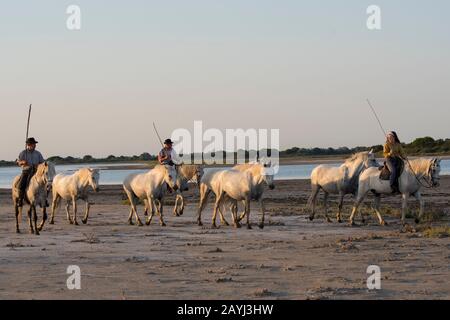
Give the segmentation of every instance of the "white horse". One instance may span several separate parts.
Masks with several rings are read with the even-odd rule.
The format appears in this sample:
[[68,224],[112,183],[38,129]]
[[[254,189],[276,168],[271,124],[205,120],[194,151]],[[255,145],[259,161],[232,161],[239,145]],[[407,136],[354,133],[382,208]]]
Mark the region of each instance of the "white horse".
[[[80,199],[85,202],[85,215],[82,221],[83,225],[87,223],[91,204],[89,203],[88,188],[90,185],[94,192],[99,192],[99,184],[100,174],[98,169],[83,168],[70,175],[59,174],[54,178],[52,192],[53,196],[52,207],[52,213],[50,221],[50,224],[54,224],[54,217],[61,200],[66,200],[66,209],[67,219],[70,224],[78,225],[77,218],[77,200]],[[71,203],[73,207],[73,219],[71,218],[69,209]]]
[[320,190],[324,190],[324,203],[326,220],[331,223],[331,220],[328,215],[328,202],[329,194],[339,194],[339,203],[337,217],[338,223],[342,222],[342,217],[341,219],[344,198],[346,194],[356,194],[358,190],[358,183],[360,174],[366,169],[370,167],[378,167],[379,165],[373,152],[369,151],[370,152],[362,152],[354,154],[351,158],[347,159],[340,167],[332,167],[325,165],[321,165],[317,167],[312,171],[311,178],[312,194],[308,201],[308,206],[311,210],[311,214],[309,218],[312,222],[315,216],[317,198]]
[[[47,218],[47,214],[46,212],[48,192],[51,187],[52,182],[55,175],[55,168],[53,164],[49,162],[45,162],[37,166],[35,175],[31,179],[26,191],[26,196],[24,201],[30,205],[28,212],[29,225],[30,229],[30,233],[38,235],[43,228],[44,225]],[[20,175],[13,180],[12,197],[15,210],[16,224],[16,232],[20,234],[19,222],[22,212],[23,207],[19,205],[19,194],[18,183],[20,179]],[[41,223],[37,226],[37,217],[36,206],[40,205],[43,211],[43,218]],[[32,213],[33,214],[34,228],[32,221]]]
[[[254,163],[237,165],[232,169],[242,172],[249,172],[252,178],[251,181],[251,199],[258,202],[260,206],[261,212],[261,220],[259,226],[262,230],[265,225],[265,208],[263,199],[264,189],[264,185],[268,186],[270,190],[275,190],[274,177],[274,171],[270,163],[260,162]],[[241,214],[242,215],[237,219],[237,202],[233,202],[231,208],[232,213],[233,211],[233,217],[238,223],[245,217],[245,213]]]
[[133,225],[132,218],[134,212],[136,221],[139,226],[143,225],[138,215],[136,206],[138,200],[147,201],[151,211],[151,216],[147,219],[146,224],[150,225],[154,215],[155,209],[160,218],[161,227],[166,225],[163,219],[163,205],[162,201],[167,191],[168,187],[175,191],[178,189],[177,180],[177,174],[176,169],[172,166],[165,166],[157,165],[155,168],[144,174],[132,174],[127,177],[124,182],[123,185],[124,190],[130,202],[131,208],[128,220],[129,224]]
[[[267,184],[272,191],[275,187],[274,182],[274,172],[270,163],[258,162],[254,163],[238,165],[232,168],[232,171],[243,172],[241,173],[249,172],[251,179],[250,183],[251,191],[251,199],[259,202],[261,207],[262,215],[260,226],[262,228],[264,227],[265,211],[263,202],[264,184]],[[216,197],[216,202],[220,191],[219,184],[222,173],[229,170],[211,170],[206,173],[201,180],[200,187],[200,203],[198,213],[198,224],[202,226],[201,214],[205,207],[210,193],[213,192]],[[223,214],[222,205],[227,202],[231,204],[231,208],[233,220],[236,227],[240,227],[239,223],[245,216],[245,210],[238,220],[237,215],[237,201],[225,193],[222,197],[218,208],[222,225],[229,225]],[[215,218],[212,225],[215,226]],[[243,201],[245,208],[245,198]]]
[[[410,195],[412,195],[419,201],[420,205],[419,215],[415,220],[417,224],[423,216],[424,212],[424,201],[421,195],[421,189],[424,183],[429,187],[439,187],[440,159],[436,158],[431,159],[427,158],[419,158],[405,163],[405,168],[399,178],[399,188],[403,199],[401,220],[404,224],[407,210],[407,202]],[[350,224],[354,225],[354,218],[357,213],[359,207],[368,193],[372,191],[375,195],[375,202],[374,209],[379,221],[380,225],[386,225],[385,221],[382,217],[380,211],[380,206],[381,194],[391,194],[392,190],[389,181],[380,180],[380,172],[378,168],[369,168],[360,175],[359,183],[358,196],[350,218]]]
[[[242,217],[247,216],[247,228],[251,230],[250,217],[250,204],[252,193],[252,176],[250,172],[246,171],[242,172],[233,170],[225,170],[214,176],[214,180],[211,182],[212,190],[216,196],[216,202],[215,202],[212,220],[212,227],[217,229],[216,222],[217,213],[223,201],[230,201],[235,206],[239,200],[244,203],[244,211]],[[233,212],[235,227],[240,227],[236,218],[236,212]]]
[[[176,193],[176,198],[174,207],[173,212],[174,216],[179,216],[183,215],[185,207],[185,201],[182,193],[189,190],[189,182],[191,181],[199,185],[199,184],[204,173],[204,171],[202,167],[198,165],[190,165],[182,164],[175,166],[177,171],[177,184],[179,187]],[[147,217],[149,209],[151,211],[148,201],[144,200],[145,204],[145,214]]]

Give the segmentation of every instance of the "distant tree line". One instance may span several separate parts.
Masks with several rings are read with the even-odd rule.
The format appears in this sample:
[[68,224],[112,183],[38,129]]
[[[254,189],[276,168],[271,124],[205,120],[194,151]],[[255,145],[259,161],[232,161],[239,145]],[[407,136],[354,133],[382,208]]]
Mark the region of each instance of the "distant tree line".
[[[346,156],[354,153],[372,149],[377,153],[381,155],[383,149],[383,145],[376,145],[371,147],[366,147],[360,146],[352,148],[345,147],[335,148],[301,148],[295,147],[279,152],[280,158],[309,157],[332,156]],[[95,158],[90,155],[86,155],[82,158],[53,156],[47,159],[57,164],[71,164],[94,163],[113,163],[136,162],[148,162],[157,160],[157,156],[145,152],[140,155],[128,156],[117,156],[111,155],[105,158]],[[416,138],[412,143],[404,143],[403,146],[407,154],[412,156],[427,155],[450,155],[450,139],[440,139],[436,140],[431,137]],[[255,152],[243,151],[245,158],[251,161]],[[16,162],[0,160],[0,166],[13,166]],[[224,159],[230,155],[237,160],[237,153],[231,153],[221,152]],[[264,153],[270,156],[271,151],[267,149]],[[195,155],[191,155],[192,160]]]

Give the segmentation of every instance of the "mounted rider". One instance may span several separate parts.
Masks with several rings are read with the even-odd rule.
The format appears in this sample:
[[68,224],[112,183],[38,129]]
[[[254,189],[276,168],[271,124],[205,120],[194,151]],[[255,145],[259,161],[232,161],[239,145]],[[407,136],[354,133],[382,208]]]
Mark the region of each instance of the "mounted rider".
[[173,141],[170,139],[166,139],[164,142],[164,146],[162,150],[159,152],[158,157],[158,161],[160,165],[167,165],[172,166],[180,164],[177,153],[176,152],[173,148]]
[[391,173],[390,178],[390,183],[393,193],[395,194],[399,193],[399,182],[400,168],[403,164],[403,160],[406,159],[406,155],[403,149],[400,141],[396,132],[392,131],[387,134],[387,139],[383,149],[384,156],[386,160],[386,164],[388,168]]
[[38,165],[45,162],[44,158],[40,152],[36,150],[36,145],[39,143],[33,137],[26,140],[26,149],[21,152],[16,162],[18,166],[22,167],[22,173],[20,179],[18,183],[19,193],[19,198],[18,205],[19,207],[23,206],[23,201],[25,197],[26,191],[29,184],[36,171]]

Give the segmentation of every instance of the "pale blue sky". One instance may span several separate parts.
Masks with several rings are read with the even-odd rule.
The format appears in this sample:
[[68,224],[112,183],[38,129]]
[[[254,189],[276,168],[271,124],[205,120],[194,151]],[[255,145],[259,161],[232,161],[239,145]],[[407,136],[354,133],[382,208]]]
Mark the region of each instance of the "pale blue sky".
[[[205,127],[224,128],[280,128],[281,149],[294,146],[311,147],[370,145],[384,142],[365,101],[368,96],[378,110],[387,129],[396,129],[404,141],[426,135],[442,138],[450,137],[449,123],[450,115],[450,2],[446,0],[424,1],[335,0],[301,1],[274,0],[106,1],[16,0],[0,3],[0,101],[1,105],[0,132],[2,137],[0,159],[14,160],[23,145],[27,104],[34,103],[32,134],[41,141],[40,148],[46,155],[94,155],[156,153],[159,146],[150,124],[157,122],[163,135],[168,135],[175,128],[192,128],[194,120],[203,120]],[[73,32],[66,30],[66,7],[71,4],[80,5],[82,12],[82,31]],[[375,3],[382,8],[382,31],[369,31],[366,27],[366,7]]]

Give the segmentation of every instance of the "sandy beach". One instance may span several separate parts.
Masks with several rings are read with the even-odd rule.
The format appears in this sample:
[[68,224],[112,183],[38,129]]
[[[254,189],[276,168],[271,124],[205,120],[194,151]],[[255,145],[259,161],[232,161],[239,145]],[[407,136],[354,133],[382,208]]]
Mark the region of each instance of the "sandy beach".
[[[256,203],[252,204],[253,230],[225,227],[210,229],[211,205],[204,212],[204,228],[195,225],[198,197],[195,188],[189,191],[187,197],[188,206],[182,218],[172,216],[172,198],[168,198],[165,210],[166,227],[160,227],[156,218],[151,226],[137,227],[126,224],[129,208],[123,201],[124,195],[120,186],[103,186],[101,192],[92,196],[93,205],[88,225],[74,226],[68,224],[62,208],[58,212],[55,225],[47,225],[39,237],[29,234],[26,218],[22,217],[21,234],[14,233],[14,218],[9,190],[0,190],[0,299],[277,299],[450,299],[450,242],[448,236],[450,208],[450,177],[443,177],[441,188],[436,191],[423,191],[426,202],[426,220],[416,227],[411,215],[405,228],[399,222],[400,197],[384,197],[382,211],[390,225],[380,227],[372,213],[367,224],[351,227],[347,224],[326,223],[321,213],[313,223],[308,220],[305,206],[309,193],[309,180],[279,181],[276,190],[265,192],[266,204],[269,215],[266,229],[260,230],[256,225],[259,213]],[[70,264],[80,266],[82,274],[82,289],[73,291],[66,289],[67,268]],[[382,273],[382,290],[368,290],[366,269],[369,265],[379,265]],[[353,198],[347,197],[344,216],[348,218]],[[333,196],[332,216],[336,216],[336,204]],[[418,205],[411,200],[411,211],[416,212]],[[139,213],[143,219],[142,206]]]

